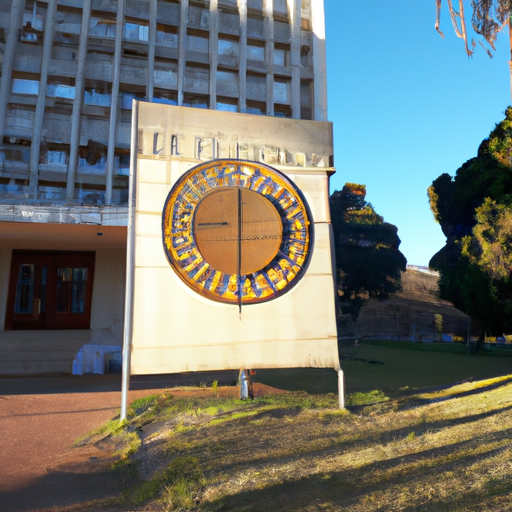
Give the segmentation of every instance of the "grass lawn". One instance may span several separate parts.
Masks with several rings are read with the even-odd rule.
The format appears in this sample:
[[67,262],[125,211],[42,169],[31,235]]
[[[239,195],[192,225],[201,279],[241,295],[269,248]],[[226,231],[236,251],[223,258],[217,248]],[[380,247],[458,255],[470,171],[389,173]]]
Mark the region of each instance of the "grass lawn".
[[[346,393],[365,392],[378,389],[392,397],[401,395],[404,391],[446,385],[470,379],[483,379],[512,373],[512,350],[501,350],[483,351],[477,354],[468,354],[464,344],[419,343],[392,341],[373,341],[361,343],[358,347],[344,347],[340,348],[341,366],[345,375]],[[254,380],[281,389],[296,391],[301,390],[311,393],[337,393],[337,374],[330,369],[277,369],[273,370],[258,370]]]
[[[293,393],[262,396],[253,402],[217,396],[212,388],[195,397],[181,398],[168,393],[142,399],[131,405],[128,423],[120,427],[118,422],[111,424],[110,450],[115,448],[120,459],[112,473],[124,483],[124,493],[105,500],[61,512],[134,511],[171,512],[257,512],[278,510],[289,512],[370,512],[389,511],[502,512],[512,510],[512,447],[510,442],[512,415],[512,376],[471,383],[343,411],[336,409],[336,395]],[[83,441],[97,445],[107,441],[103,430]]]
[[400,343],[387,341],[342,348],[342,366],[345,372],[350,406],[345,411],[337,409],[337,374],[332,370],[279,370],[257,371],[258,382],[294,391],[260,396],[255,401],[241,401],[231,386],[223,395],[216,385],[182,396],[171,389],[132,403],[126,423],[120,425],[117,418],[97,431],[89,434],[79,443],[93,445],[112,453],[115,460],[111,476],[123,483],[123,492],[101,501],[56,512],[130,511],[175,512],[258,512],[279,510],[293,512],[370,512],[389,511],[502,512],[512,510],[512,354],[489,351],[470,356],[462,345]]

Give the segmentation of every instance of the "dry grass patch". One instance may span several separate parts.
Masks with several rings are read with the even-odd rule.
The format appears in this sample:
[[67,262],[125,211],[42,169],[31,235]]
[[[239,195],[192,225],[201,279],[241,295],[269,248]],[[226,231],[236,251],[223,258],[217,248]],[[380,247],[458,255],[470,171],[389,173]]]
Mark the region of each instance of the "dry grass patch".
[[138,474],[138,484],[130,487],[118,510],[260,511],[375,511],[379,510],[500,511],[512,510],[512,444],[512,385],[508,378],[463,385],[441,391],[342,411],[336,409],[337,396],[331,395],[284,394],[266,396],[252,402],[214,397],[203,397],[185,400],[168,396],[150,401],[146,405],[134,404],[133,419],[123,428],[126,433],[136,430],[141,438],[141,446],[125,465]]

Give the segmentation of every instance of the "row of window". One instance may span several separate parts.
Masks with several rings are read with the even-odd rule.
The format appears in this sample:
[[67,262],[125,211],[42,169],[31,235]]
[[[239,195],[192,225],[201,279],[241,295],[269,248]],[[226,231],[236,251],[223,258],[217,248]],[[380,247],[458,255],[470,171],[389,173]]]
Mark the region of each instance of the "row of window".
[[[23,25],[24,29],[20,33],[20,38],[23,42],[32,43],[39,43],[43,26],[43,16],[25,12]],[[147,43],[149,39],[149,27],[146,23],[126,21],[123,26],[123,40],[129,42],[142,42]],[[93,19],[90,25],[89,36],[114,39],[116,34],[116,22],[112,20]],[[177,48],[178,44],[178,27],[169,25],[157,24],[156,43],[160,45]],[[186,36],[186,45],[188,49],[200,52],[209,52],[209,33],[190,29]],[[237,36],[228,36],[220,34],[218,40],[218,55],[224,55],[239,56],[239,44]],[[265,61],[265,41],[247,40],[247,55],[248,59],[259,61]],[[281,66],[289,65],[289,45],[282,43],[274,43],[274,64]],[[62,42],[66,42],[66,38],[70,38],[71,34],[56,32],[56,39]],[[302,52],[302,66],[308,66],[307,52]]]
[[[23,200],[30,199],[31,195],[29,188],[29,182],[23,179],[5,178],[0,178],[0,195],[3,199],[16,200]],[[100,185],[88,184],[82,184],[78,182],[75,185],[74,200],[79,203],[85,205],[105,205],[105,187]],[[44,202],[63,203],[67,200],[67,192],[66,185],[57,183],[51,184],[47,183],[42,185],[40,181],[38,188],[38,199]],[[114,187],[112,191],[112,204],[119,205],[126,205],[128,200],[128,188]]]
[[[219,70],[216,74],[218,87],[227,89],[223,94],[238,98],[238,72]],[[13,78],[11,88],[13,94],[36,96],[39,92],[39,80]],[[83,104],[96,106],[111,107],[111,92],[101,92],[95,89],[85,89]],[[290,104],[290,94],[291,80],[287,79],[273,80],[273,94],[275,103]],[[75,87],[70,85],[52,83],[47,86],[47,97],[73,100],[75,96]],[[265,98],[266,77],[258,75],[248,75],[248,96]],[[134,92],[121,92],[120,97],[120,109],[132,110],[132,99],[146,99]],[[156,87],[153,102],[157,103],[176,104],[173,100],[172,94],[161,91]],[[306,104],[310,103],[308,84],[301,84],[301,103]],[[254,91],[250,92],[252,87]]]
[[[15,94],[30,95],[38,95],[39,91],[39,80],[24,79],[18,78],[12,78],[11,92]],[[46,93],[47,97],[61,98],[66,99],[75,99],[75,87],[73,86],[62,84],[52,84],[48,84]],[[84,104],[103,106],[110,106],[111,100],[111,94],[99,92],[94,89],[86,89],[84,93]]]
[[[95,151],[87,147],[80,147],[79,152],[78,165],[80,173],[100,174],[104,174],[106,170],[106,147],[102,152]],[[11,147],[3,150],[0,157],[0,161],[18,162],[29,165],[30,160],[30,149],[18,149]],[[68,164],[68,151],[64,149],[50,149],[44,154],[42,163],[64,166]],[[114,162],[114,169],[116,174],[122,176],[127,176],[129,173],[130,160],[128,152],[115,155]]]

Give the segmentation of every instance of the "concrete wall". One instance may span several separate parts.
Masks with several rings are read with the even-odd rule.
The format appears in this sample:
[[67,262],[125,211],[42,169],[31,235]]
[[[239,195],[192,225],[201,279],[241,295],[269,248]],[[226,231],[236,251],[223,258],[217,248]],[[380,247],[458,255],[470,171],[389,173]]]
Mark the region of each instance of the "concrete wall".
[[82,346],[90,341],[91,332],[87,330],[64,330],[60,331],[0,331],[0,375],[5,376],[71,374],[73,361]]
[[122,345],[122,341],[124,310],[124,298],[126,267],[126,249],[111,250],[101,249],[96,251],[95,275],[92,301],[91,322],[91,343],[109,345]]

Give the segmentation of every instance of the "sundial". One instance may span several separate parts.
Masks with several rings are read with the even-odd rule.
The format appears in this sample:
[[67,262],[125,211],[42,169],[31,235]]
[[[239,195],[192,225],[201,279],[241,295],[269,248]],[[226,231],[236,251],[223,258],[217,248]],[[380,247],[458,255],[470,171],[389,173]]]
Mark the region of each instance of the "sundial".
[[237,160],[215,160],[192,168],[177,181],[169,193],[164,205],[162,219],[163,246],[167,259],[178,276],[194,291],[210,300],[242,306],[271,300],[285,293],[299,281],[306,267],[311,250],[312,232],[311,216],[306,203],[296,186],[282,173],[263,164]]

